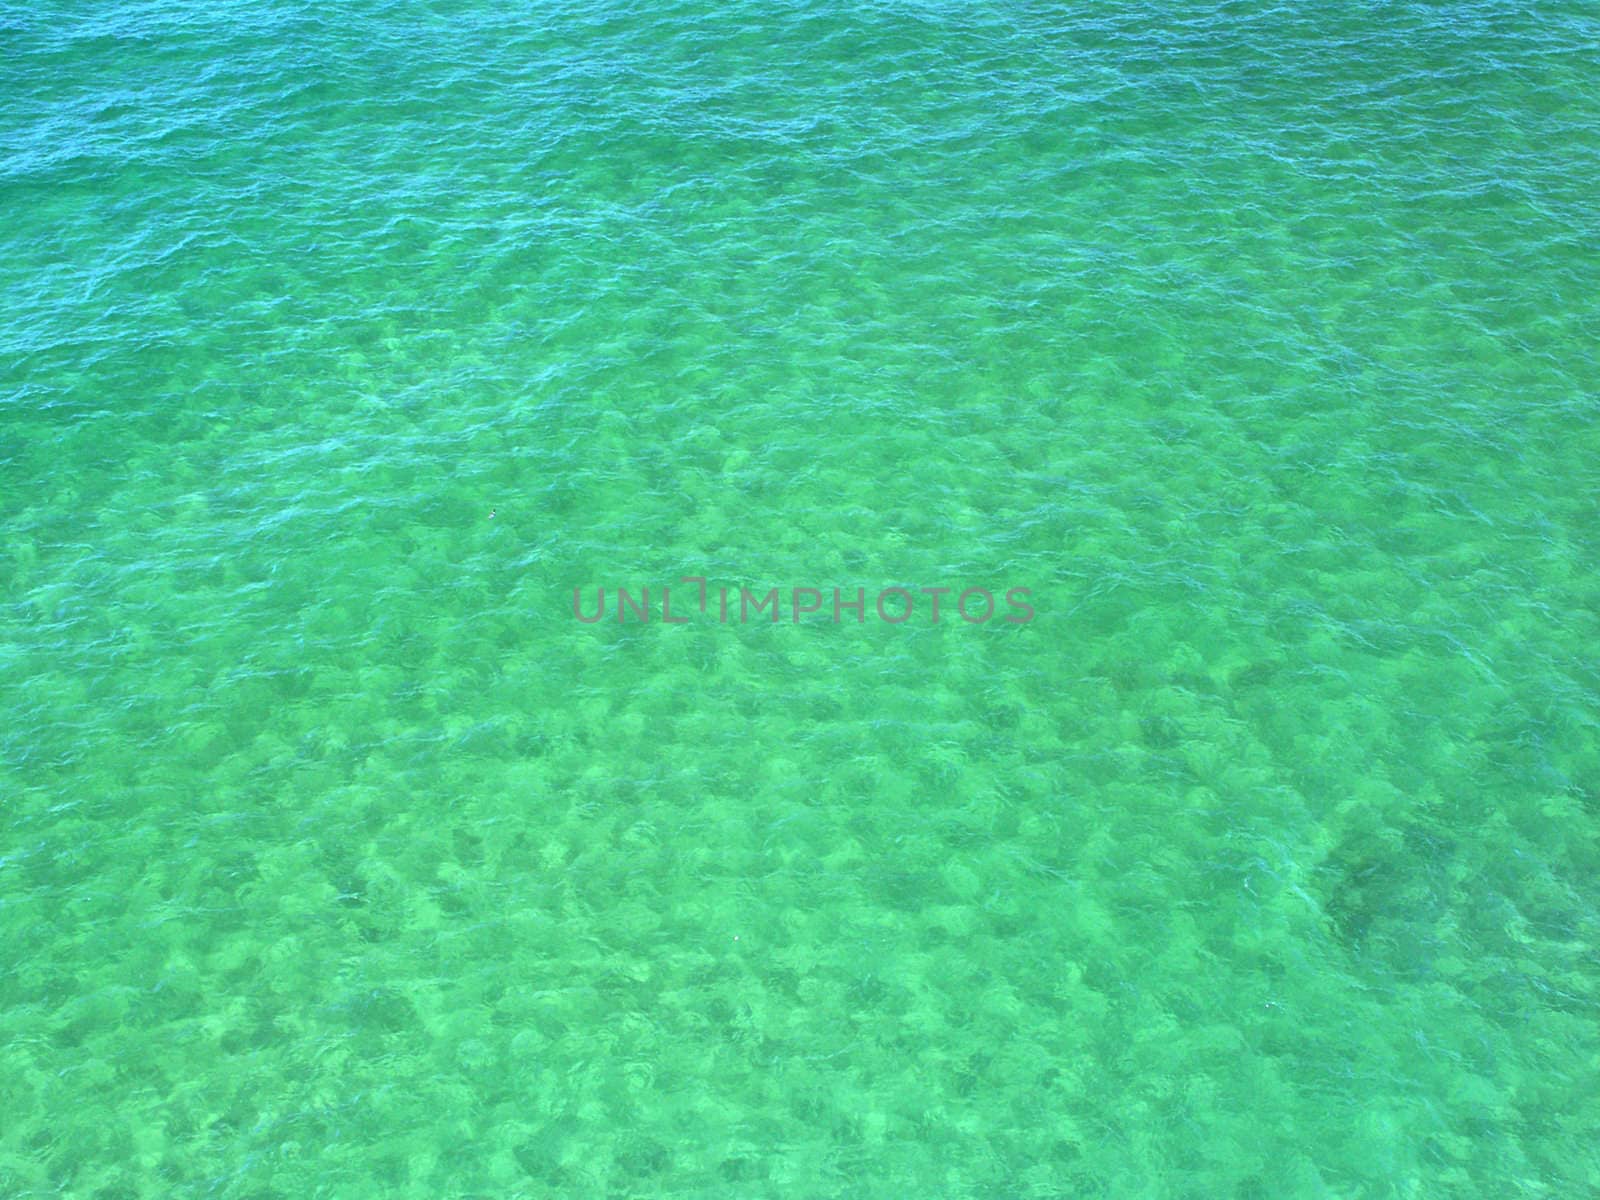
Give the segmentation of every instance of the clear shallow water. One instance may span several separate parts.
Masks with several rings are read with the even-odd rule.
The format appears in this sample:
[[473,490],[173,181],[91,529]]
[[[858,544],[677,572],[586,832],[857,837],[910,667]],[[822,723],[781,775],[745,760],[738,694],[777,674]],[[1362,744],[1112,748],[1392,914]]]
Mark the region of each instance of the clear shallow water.
[[[1600,514],[1597,20],[1587,8],[1162,6],[348,6],[153,4],[6,12],[0,92],[0,1178],[5,1196],[1579,1196],[1600,1191]],[[1032,624],[579,625],[570,589],[667,584],[687,573],[730,587],[1031,586]]]

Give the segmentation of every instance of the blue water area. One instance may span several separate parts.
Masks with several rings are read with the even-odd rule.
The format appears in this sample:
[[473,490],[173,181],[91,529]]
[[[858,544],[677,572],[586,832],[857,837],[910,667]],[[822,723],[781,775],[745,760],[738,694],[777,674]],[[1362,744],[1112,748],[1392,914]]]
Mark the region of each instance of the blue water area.
[[[0,11],[0,1197],[109,1200],[354,1198],[1560,1198],[1600,1197],[1600,21],[1591,5],[1159,3],[469,3],[93,0]],[[990,620],[963,620],[957,602],[974,588],[995,598]]]

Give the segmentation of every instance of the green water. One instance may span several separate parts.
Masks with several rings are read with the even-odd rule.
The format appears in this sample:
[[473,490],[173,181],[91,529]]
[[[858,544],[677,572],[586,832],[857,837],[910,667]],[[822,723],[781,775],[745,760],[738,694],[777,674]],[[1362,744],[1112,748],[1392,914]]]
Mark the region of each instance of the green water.
[[[0,1196],[246,1200],[380,1197],[1552,1197],[1600,1196],[1600,21],[1591,5],[946,4],[55,3],[0,14]],[[683,626],[659,620],[659,589],[689,574],[730,589],[868,589],[868,619],[720,622],[673,589]],[[1031,588],[1028,623],[877,618],[870,598],[892,587]],[[649,587],[653,621],[575,621],[572,589]]]

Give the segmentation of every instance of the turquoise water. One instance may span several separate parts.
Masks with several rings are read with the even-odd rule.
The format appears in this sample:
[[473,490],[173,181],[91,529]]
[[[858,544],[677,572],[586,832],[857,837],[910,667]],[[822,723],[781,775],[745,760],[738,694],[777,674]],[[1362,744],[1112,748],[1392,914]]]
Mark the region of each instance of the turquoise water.
[[[1392,1197],[1600,1195],[1600,33],[1590,5],[882,5],[153,3],[0,9],[0,1195],[8,1197]],[[869,619],[719,622],[673,588],[683,625],[660,621],[660,590],[689,575],[729,589],[867,589]],[[890,588],[1031,588],[1031,622],[877,618],[870,598]],[[654,619],[579,623],[572,601],[649,586]]]

